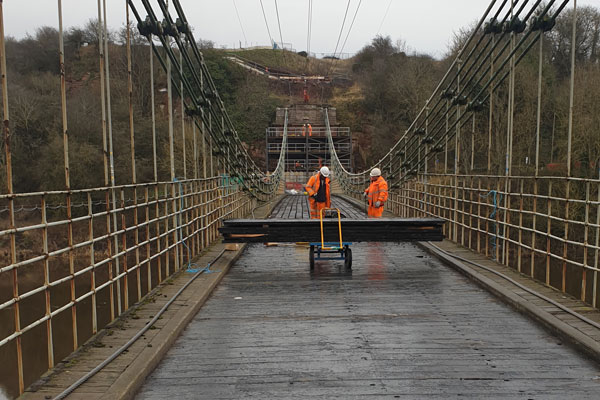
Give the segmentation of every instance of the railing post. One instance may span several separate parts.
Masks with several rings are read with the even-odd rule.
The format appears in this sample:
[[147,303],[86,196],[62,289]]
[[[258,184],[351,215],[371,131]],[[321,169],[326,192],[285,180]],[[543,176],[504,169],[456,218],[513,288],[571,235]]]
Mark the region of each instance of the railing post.
[[[50,264],[48,255],[49,251],[48,240],[47,213],[46,199],[43,194],[41,201],[42,223],[44,226],[42,233],[42,242],[44,257],[44,271],[45,303],[46,329],[48,364],[49,369],[54,367],[54,356],[53,337],[51,311],[52,313],[51,302],[50,273]],[[92,298],[92,311],[93,313],[92,322],[95,323],[95,295]],[[94,277],[94,271],[92,271],[92,289],[94,289],[96,285],[93,285]],[[92,250],[91,255],[93,266],[93,252]]]
[[[595,258],[594,263],[593,286],[593,295],[592,305],[595,309],[597,305],[597,294],[598,286],[597,288],[598,278],[599,258],[600,252],[598,248],[600,244],[600,178],[597,187],[597,200],[596,221],[595,244]],[[600,169],[600,166],[597,167]]]
[[192,248],[191,256],[192,258],[199,254],[198,246],[199,242],[198,231],[198,211],[197,204],[198,206],[197,189],[197,178],[190,182],[190,192],[191,196],[190,200],[191,206],[190,214],[192,223],[191,224],[192,238],[191,236],[192,241],[191,250]]
[[[495,206],[495,247],[495,260],[500,262],[500,258],[499,234],[499,212],[501,208],[501,200],[497,199]],[[500,188],[500,178],[497,178],[496,193],[497,197],[501,193]]]
[[518,252],[517,259],[517,270],[521,273],[522,265],[522,259],[521,261],[522,253],[522,241],[523,219],[523,201],[524,181],[522,177],[520,180],[519,204],[519,222],[518,241],[519,243],[517,251]]
[[206,246],[209,247],[212,242],[212,217],[213,219],[212,209],[213,205],[212,200],[212,186],[213,178],[211,177],[205,181],[205,198],[206,200],[205,204],[206,226],[205,232],[206,234]]
[[585,209],[584,232],[583,255],[583,268],[582,272],[581,293],[581,300],[585,302],[586,298],[587,280],[588,258],[588,250],[589,242],[588,244],[589,224],[590,198],[590,182],[586,180],[586,194]]
[[468,217],[469,223],[469,232],[468,245],[469,249],[472,249],[473,224],[472,220],[473,212],[473,177],[472,174],[469,178],[469,219]]
[[[89,191],[87,194],[88,216],[89,219],[88,224],[88,236],[90,243],[89,249],[90,255],[90,264],[93,268],[90,272],[90,289],[92,293],[91,300],[92,330],[92,334],[96,334],[98,330],[97,321],[97,314],[96,283],[95,250],[94,241],[93,218],[93,204],[91,194]],[[46,242],[45,251],[47,255],[47,244]]]
[[441,197],[440,202],[442,208],[440,214],[447,222],[443,226],[443,231],[444,235],[447,239],[451,239],[451,235],[448,221],[449,222],[447,206],[447,176],[444,174],[441,179],[440,186],[440,195]]
[[477,179],[478,183],[477,192],[476,191],[477,205],[477,232],[476,230],[477,238],[477,252],[480,253],[481,251],[481,181],[482,177],[478,177]]
[[464,248],[465,244],[465,231],[466,203],[466,188],[467,178],[466,176],[462,179],[461,202],[462,205],[461,210],[461,244]]
[[564,227],[563,250],[562,275],[562,281],[561,288],[562,292],[566,292],[566,282],[567,264],[568,248],[569,228],[570,206],[570,192],[571,180],[567,177],[566,188],[566,192],[565,217],[564,215],[565,222]]
[[109,286],[110,310],[110,321],[113,321],[115,318],[115,306],[114,289],[115,287],[114,282],[112,282],[114,275],[113,265],[114,261],[114,249],[112,245],[112,239],[111,232],[112,228],[111,223],[111,211],[110,194],[110,190],[111,189],[107,188],[104,194],[106,210],[106,217],[105,221],[107,234],[106,246],[107,248],[109,261],[108,266],[108,278],[111,283]]
[[124,274],[123,279],[124,305],[124,310],[129,309],[129,284],[128,286],[129,276],[127,258],[127,243],[126,224],[125,199],[124,190],[122,187],[120,191],[121,223],[121,228],[123,232],[121,236],[123,253],[122,259],[123,259],[122,265]]
[[165,278],[167,278],[171,275],[170,268],[170,260],[171,254],[169,250],[169,219],[170,214],[169,209],[169,204],[173,202],[169,197],[173,197],[172,193],[169,187],[169,183],[164,183],[164,194],[165,198],[164,207],[164,221],[165,229],[164,233],[165,243]]
[[537,225],[537,209],[538,187],[538,179],[537,174],[534,179],[533,208],[532,206],[533,212],[532,222],[531,245],[532,248],[531,253],[531,258],[530,275],[533,279],[535,276],[535,265],[536,249],[536,245],[537,237],[536,239]]
[[[490,257],[490,251],[489,247],[490,237],[490,230],[489,232],[490,223],[489,225],[490,220],[489,205],[486,201],[486,204],[484,208],[485,210],[485,231],[486,233],[484,238],[485,240],[485,253],[486,257]],[[492,186],[490,180],[491,178],[488,176],[486,180],[486,190],[489,194]]]
[[[156,220],[155,227],[157,240],[156,241],[157,250],[157,254],[160,254],[162,250],[161,249],[161,218],[160,195],[160,189],[159,184],[160,183],[156,182],[152,185],[154,186],[155,206],[155,214]],[[157,258],[157,282],[159,285],[162,281],[162,257],[159,255]]]
[[510,231],[512,203],[512,180],[509,174],[506,178],[505,189],[506,187],[505,200],[504,226],[503,243],[503,264],[510,267]]
[[150,261],[151,253],[150,216],[149,188],[147,185],[144,189],[145,211],[145,225],[146,253],[146,257],[147,261],[146,265],[147,277],[147,282],[146,293],[150,292],[152,288],[152,278],[151,259]]
[[548,193],[547,210],[547,220],[546,243],[546,285],[550,287],[550,274],[551,252],[551,241],[550,237],[551,233],[551,228],[552,204],[552,200],[551,198],[552,194],[553,180],[551,179],[549,183]]

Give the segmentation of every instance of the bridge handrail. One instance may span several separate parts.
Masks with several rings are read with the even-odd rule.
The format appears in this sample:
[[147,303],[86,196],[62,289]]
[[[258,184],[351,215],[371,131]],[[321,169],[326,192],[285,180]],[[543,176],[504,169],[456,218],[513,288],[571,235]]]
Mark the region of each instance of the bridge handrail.
[[[13,220],[11,228],[0,230],[0,239],[5,242],[11,241],[18,235],[27,238],[40,237],[41,245],[27,248],[17,244],[10,251],[15,255],[0,266],[1,277],[12,275],[16,292],[2,298],[0,310],[17,309],[27,300],[41,303],[33,313],[24,313],[0,339],[0,346],[15,345],[19,349],[17,362],[20,369],[29,368],[31,356],[26,349],[22,349],[20,339],[27,336],[36,327],[43,327],[48,330],[47,349],[49,367],[53,367],[56,342],[49,333],[56,329],[72,331],[73,349],[89,338],[89,333],[94,334],[129,308],[129,304],[139,301],[155,287],[176,272],[191,265],[192,259],[219,238],[218,227],[223,218],[242,218],[250,213],[257,202],[242,191],[242,181],[226,176],[124,185],[112,187],[0,195],[0,206],[6,204]],[[77,279],[77,288],[68,299],[60,300],[53,295],[56,288],[75,284]],[[109,309],[102,316],[95,305],[102,299],[108,299]],[[23,201],[35,204],[34,209],[17,210]],[[67,236],[51,236],[51,232],[68,231]],[[89,286],[83,289],[80,284],[91,279]],[[119,199],[115,207],[112,202],[111,194]],[[27,278],[19,288],[20,274]],[[83,312],[92,318],[76,318]],[[137,291],[134,285],[128,285],[128,281],[137,281]],[[113,228],[112,218],[121,222]],[[22,389],[24,382],[21,374],[19,383]],[[71,319],[61,317],[71,315]]]

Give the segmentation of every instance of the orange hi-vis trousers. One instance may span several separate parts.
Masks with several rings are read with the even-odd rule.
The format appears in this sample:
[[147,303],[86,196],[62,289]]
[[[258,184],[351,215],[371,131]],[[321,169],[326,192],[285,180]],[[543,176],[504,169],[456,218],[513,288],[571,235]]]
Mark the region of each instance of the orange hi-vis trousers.
[[325,202],[318,202],[314,200],[310,202],[310,218],[313,219],[319,219],[320,217],[320,210],[327,208]]
[[369,204],[368,211],[368,217],[371,218],[381,218],[384,210],[384,208],[383,206],[379,207],[370,206]]

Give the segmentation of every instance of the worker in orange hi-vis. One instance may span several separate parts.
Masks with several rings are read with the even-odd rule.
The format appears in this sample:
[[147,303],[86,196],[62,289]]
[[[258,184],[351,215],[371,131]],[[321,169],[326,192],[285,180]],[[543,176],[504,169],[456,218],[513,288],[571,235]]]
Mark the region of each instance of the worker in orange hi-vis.
[[309,136],[312,137],[312,126],[309,122],[308,126]]
[[384,205],[388,198],[388,187],[387,183],[381,175],[381,172],[379,168],[373,168],[370,174],[371,182],[369,187],[365,190],[364,195],[368,202],[368,218],[379,218],[383,215]]
[[320,210],[326,208],[330,208],[331,204],[330,195],[330,170],[324,165],[317,174],[311,176],[306,186],[306,191],[309,197],[310,213],[310,219],[320,219]]
[[303,91],[304,102],[306,105],[309,101],[309,96],[307,88],[305,87]]

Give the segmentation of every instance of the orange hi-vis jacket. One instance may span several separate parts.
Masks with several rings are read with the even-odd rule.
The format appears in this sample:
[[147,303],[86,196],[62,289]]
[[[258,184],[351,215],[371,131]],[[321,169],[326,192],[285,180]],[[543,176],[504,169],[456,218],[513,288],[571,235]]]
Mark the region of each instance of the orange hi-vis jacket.
[[[371,182],[370,186],[365,191],[369,206],[368,209],[368,217],[373,218],[380,218],[383,214],[383,205],[388,198],[388,186],[386,181],[380,175],[376,180]],[[374,206],[376,202],[380,202],[379,207]]]
[[[309,197],[309,203],[312,208],[316,208],[316,200],[312,196],[318,192],[320,185],[320,172],[312,176],[311,176],[306,186],[306,191]],[[326,198],[325,207],[328,208],[331,206],[330,193],[330,179],[325,177],[326,187]]]
[[388,198],[388,186],[386,182],[383,177],[379,176],[376,180],[371,182],[369,188],[365,189],[369,206],[374,207],[375,202],[379,201],[383,205]]

